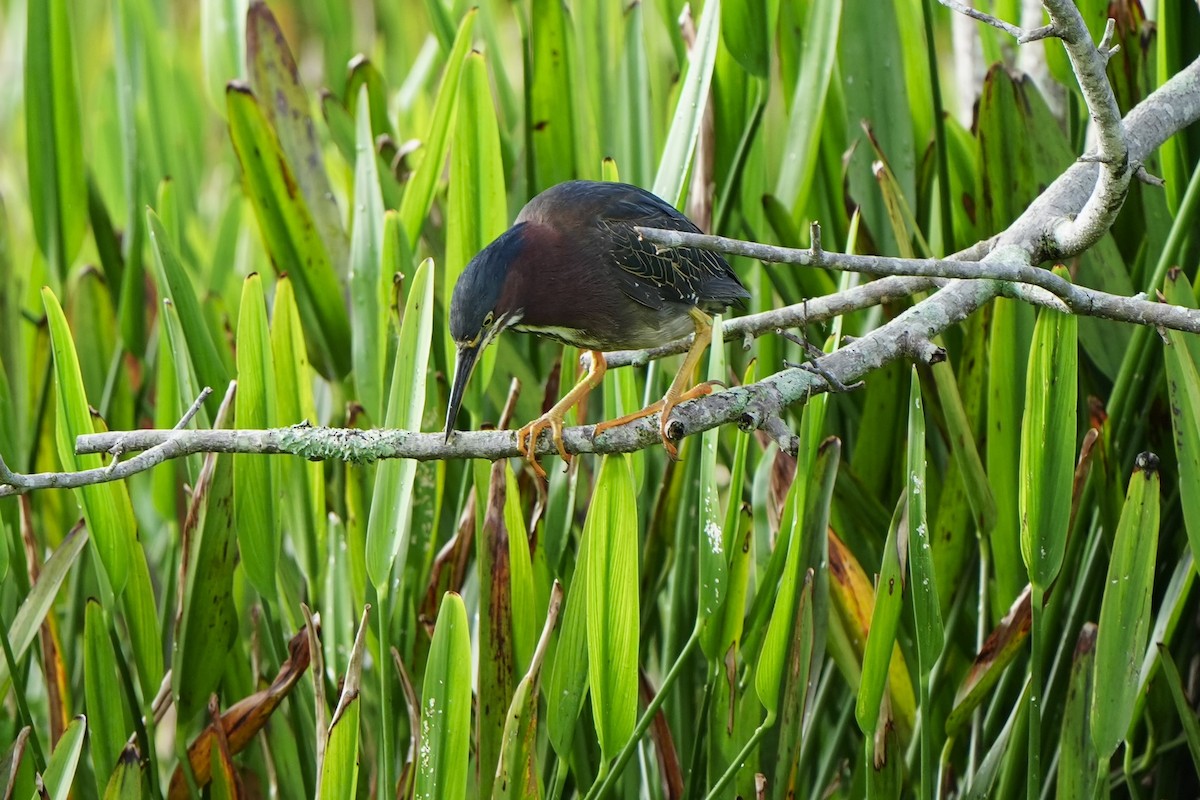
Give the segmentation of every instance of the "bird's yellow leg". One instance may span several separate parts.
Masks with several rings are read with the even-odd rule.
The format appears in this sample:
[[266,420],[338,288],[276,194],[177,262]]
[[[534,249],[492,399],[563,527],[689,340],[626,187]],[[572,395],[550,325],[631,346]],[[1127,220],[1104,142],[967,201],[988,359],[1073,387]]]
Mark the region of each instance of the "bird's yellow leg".
[[709,347],[712,337],[712,319],[698,308],[693,307],[688,311],[695,324],[695,334],[693,343],[686,356],[684,362],[663,399],[660,417],[660,432],[664,446],[672,459],[677,457],[677,449],[667,435],[667,429],[672,409],[678,404],[692,399],[710,394],[712,390],[712,383],[705,382],[686,389],[692,382],[696,368],[705,351]]
[[[538,463],[536,456],[536,443],[542,431],[549,427],[552,433],[552,439],[562,459],[569,462],[571,457],[566,451],[562,434],[565,415],[595,388],[602,380],[607,368],[603,353],[596,350],[591,350],[591,364],[587,373],[566,395],[549,410],[517,431],[517,447],[541,478],[546,479],[547,475]],[[524,444],[528,438],[528,445]]]
[[695,334],[693,342],[681,367],[663,399],[637,412],[597,424],[593,433],[593,438],[608,429],[622,425],[660,411],[660,433],[665,447],[672,458],[677,457],[677,449],[667,435],[667,426],[672,408],[682,402],[710,394],[713,386],[711,382],[705,382],[684,391],[691,383],[696,368],[704,352],[712,341],[712,319],[698,308],[693,307],[689,312],[695,324]]

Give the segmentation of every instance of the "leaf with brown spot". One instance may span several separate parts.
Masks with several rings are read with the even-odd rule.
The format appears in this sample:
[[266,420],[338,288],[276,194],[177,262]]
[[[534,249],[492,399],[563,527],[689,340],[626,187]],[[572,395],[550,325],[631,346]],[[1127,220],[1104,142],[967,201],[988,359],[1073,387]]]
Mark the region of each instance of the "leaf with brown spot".
[[[829,647],[834,648],[839,635],[849,643],[855,663],[836,662],[853,686],[859,684],[861,679],[862,660],[875,602],[875,590],[858,561],[830,527],[828,537],[830,596],[833,606],[830,616]],[[896,722],[903,734],[911,730],[915,716],[916,702],[906,664],[899,650],[894,648],[888,668],[887,686]],[[847,675],[847,669],[857,670]]]
[[310,110],[308,94],[300,82],[296,62],[276,19],[265,2],[254,0],[248,9],[246,20],[246,66],[251,86],[258,97],[273,98],[274,102],[264,104],[263,109],[278,138],[283,153],[292,170],[284,170],[294,176],[290,186],[298,189],[312,214],[313,221],[336,273],[343,276],[347,268],[347,238],[341,223],[342,215],[336,204],[324,163],[323,153]]
[[481,608],[479,613],[478,728],[477,748],[480,780],[479,797],[490,797],[503,741],[507,712],[517,682],[511,608],[511,589],[508,536],[504,520],[506,493],[505,460],[493,463],[485,478],[484,469],[477,467],[475,481],[477,494],[486,487],[487,497],[482,525],[476,549]]
[[946,726],[947,734],[953,736],[970,718],[972,713],[995,685],[1004,671],[1022,649],[1030,631],[1031,621],[1031,592],[1028,584],[1014,602],[1006,615],[988,636],[959,687]]
[[226,90],[226,108],[230,137],[242,171],[244,189],[254,210],[264,245],[278,274],[288,274],[292,279],[311,364],[326,378],[339,378],[350,370],[350,324],[340,281],[308,204],[296,191],[295,167],[285,156],[282,143],[269,122],[260,100],[245,82],[231,81]]

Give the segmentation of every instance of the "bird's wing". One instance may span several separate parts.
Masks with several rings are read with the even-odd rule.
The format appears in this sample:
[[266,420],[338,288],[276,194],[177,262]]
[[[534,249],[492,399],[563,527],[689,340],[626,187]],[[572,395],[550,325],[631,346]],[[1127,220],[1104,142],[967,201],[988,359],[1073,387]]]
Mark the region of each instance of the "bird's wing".
[[725,260],[719,254],[694,248],[662,249],[637,235],[636,227],[660,228],[699,233],[699,229],[678,210],[649,193],[636,193],[606,204],[598,223],[610,238],[614,260],[621,270],[623,292],[632,299],[648,307],[658,309],[669,301],[705,306],[741,305],[749,295]]

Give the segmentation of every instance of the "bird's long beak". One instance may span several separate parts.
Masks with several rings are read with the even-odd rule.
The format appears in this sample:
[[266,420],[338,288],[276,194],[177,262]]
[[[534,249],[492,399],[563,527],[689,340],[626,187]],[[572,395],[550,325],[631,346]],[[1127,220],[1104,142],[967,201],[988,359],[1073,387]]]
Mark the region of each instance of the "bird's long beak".
[[482,342],[475,345],[458,345],[454,378],[451,390],[447,413],[445,433],[445,441],[448,443],[454,431],[455,422],[459,412],[466,386],[472,373],[482,348]]

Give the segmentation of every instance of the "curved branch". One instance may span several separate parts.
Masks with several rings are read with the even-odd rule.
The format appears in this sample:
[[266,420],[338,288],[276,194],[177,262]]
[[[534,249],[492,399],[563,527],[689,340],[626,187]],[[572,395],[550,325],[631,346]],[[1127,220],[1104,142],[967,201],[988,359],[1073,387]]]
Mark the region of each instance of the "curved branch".
[[[404,457],[425,460],[451,458],[504,458],[518,455],[514,434],[509,431],[461,432],[447,445],[440,433],[342,430],[300,426],[263,431],[139,431],[79,437],[79,452],[150,450],[138,457],[97,470],[71,474],[15,475],[0,462],[0,497],[46,487],[70,487],[127,477],[163,460],[198,452],[293,453],[310,458],[341,458],[353,461],[389,457]],[[905,357],[911,341],[931,338],[962,320],[996,296],[1007,284],[1001,280],[955,280],[871,333],[822,359],[822,370],[848,385],[890,362]],[[1093,194],[1099,167],[1094,163],[1078,163],[1069,168],[1002,234],[971,249],[970,256],[982,256],[980,270],[1005,269],[1041,262],[1055,252],[1045,220],[1079,212]],[[787,406],[825,389],[825,379],[814,372],[789,368],[751,386],[731,388],[675,407],[669,431],[675,439],[733,421],[745,429],[759,427]],[[1200,62],[1195,60],[1127,115],[1124,124],[1131,162],[1139,163],[1171,135],[1200,119]],[[590,425],[565,430],[566,449],[572,453],[622,453],[659,445],[658,418],[652,416],[592,438]],[[536,446],[538,454],[549,454],[554,446],[544,438]]]

